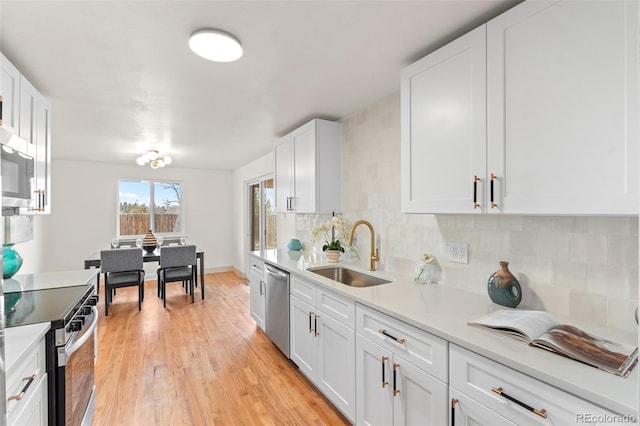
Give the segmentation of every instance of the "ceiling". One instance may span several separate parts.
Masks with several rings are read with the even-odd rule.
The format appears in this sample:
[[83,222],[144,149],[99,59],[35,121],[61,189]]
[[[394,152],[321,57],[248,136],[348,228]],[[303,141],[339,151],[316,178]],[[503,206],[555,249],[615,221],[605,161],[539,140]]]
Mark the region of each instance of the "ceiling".
[[[314,117],[337,120],[399,90],[400,69],[520,2],[515,0],[381,1],[20,1],[2,0],[0,4],[0,49],[52,104],[52,158],[130,164],[146,149],[157,149],[174,157],[173,167],[232,170],[270,152],[275,140]],[[215,63],[203,59],[190,52],[186,40],[194,30],[205,27],[222,29],[235,35],[243,43],[244,55],[237,63]]]

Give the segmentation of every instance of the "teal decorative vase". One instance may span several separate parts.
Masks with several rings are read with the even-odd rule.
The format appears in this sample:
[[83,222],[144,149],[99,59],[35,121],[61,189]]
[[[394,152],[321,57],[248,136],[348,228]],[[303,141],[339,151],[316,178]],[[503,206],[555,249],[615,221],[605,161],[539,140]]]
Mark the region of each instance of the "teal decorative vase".
[[5,244],[2,249],[3,259],[3,278],[6,279],[10,278],[18,272],[23,263],[23,260],[19,253],[13,248],[13,244]]
[[522,299],[522,290],[519,282],[513,274],[508,270],[508,262],[504,261],[500,261],[501,268],[491,275],[488,281],[488,293],[491,300],[495,303],[507,307],[514,308],[518,306]]

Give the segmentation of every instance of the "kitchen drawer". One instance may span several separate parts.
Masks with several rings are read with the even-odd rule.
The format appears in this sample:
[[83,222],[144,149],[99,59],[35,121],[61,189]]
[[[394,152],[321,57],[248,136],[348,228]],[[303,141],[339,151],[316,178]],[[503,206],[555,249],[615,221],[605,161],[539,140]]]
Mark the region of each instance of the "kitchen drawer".
[[264,274],[264,261],[258,258],[253,256],[249,256],[250,272],[251,273],[256,273],[262,275]]
[[290,279],[290,294],[295,296],[312,306],[316,306],[316,284],[306,280],[302,279],[295,275],[291,274]]
[[250,271],[249,269],[250,278],[255,278],[259,280],[264,280],[264,262],[261,260],[252,256],[249,257],[250,263]]
[[355,329],[355,303],[353,300],[322,288],[318,286],[316,295],[317,299],[316,308],[352,329]]
[[451,415],[455,417],[454,421],[449,424],[474,425],[499,426],[515,426],[516,424],[506,419],[462,393],[451,387],[449,389],[449,396],[452,406]]
[[[6,387],[7,407],[7,419],[15,418],[22,411],[24,407],[36,390],[37,386],[46,374],[46,364],[45,339],[43,338],[38,343],[33,346],[33,350],[29,350],[25,352],[27,355],[16,363],[7,373]],[[15,396],[21,399],[8,399]]]
[[8,414],[7,423],[10,426],[43,426],[48,424],[48,377],[46,373],[40,378],[39,383],[33,382],[29,390],[28,394],[12,412]]
[[356,331],[365,337],[383,347],[401,356],[416,366],[444,382],[448,383],[448,345],[447,341],[394,318],[363,305],[356,304]]
[[[486,358],[455,345],[450,345],[450,386],[463,393],[505,418],[519,425],[559,425],[581,423],[586,423],[588,419],[579,416],[591,416],[589,423],[597,424],[594,419],[616,415],[611,412],[566,392],[558,389]],[[505,394],[539,411],[545,410],[547,419],[524,408],[493,391],[492,388],[501,388]]]

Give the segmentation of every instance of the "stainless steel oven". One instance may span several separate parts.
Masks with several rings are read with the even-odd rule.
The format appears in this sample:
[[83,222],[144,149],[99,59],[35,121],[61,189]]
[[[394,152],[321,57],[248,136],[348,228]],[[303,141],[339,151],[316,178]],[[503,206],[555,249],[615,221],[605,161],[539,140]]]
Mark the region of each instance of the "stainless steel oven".
[[63,326],[54,331],[55,339],[55,360],[53,368],[55,375],[55,391],[49,394],[53,395],[54,401],[50,401],[50,425],[63,426],[90,426],[92,421],[95,401],[95,388],[94,371],[97,349],[96,342],[98,318],[97,301],[97,295],[92,294],[78,304],[70,319],[66,320]]

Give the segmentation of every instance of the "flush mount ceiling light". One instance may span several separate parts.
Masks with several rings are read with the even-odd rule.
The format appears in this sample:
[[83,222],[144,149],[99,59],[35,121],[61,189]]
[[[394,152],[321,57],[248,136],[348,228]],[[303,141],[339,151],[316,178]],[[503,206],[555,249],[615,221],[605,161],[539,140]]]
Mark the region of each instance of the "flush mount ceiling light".
[[223,31],[215,29],[202,29],[194,32],[189,39],[189,46],[193,52],[202,57],[209,60],[219,62],[231,62],[240,58],[243,54],[243,50],[239,40],[232,35]]
[[171,164],[172,160],[170,156],[165,155],[161,155],[157,150],[149,150],[148,152],[143,154],[136,160],[137,164],[143,166],[149,164],[151,168],[155,169],[163,167],[167,165]]

